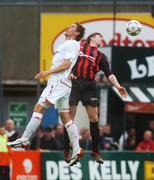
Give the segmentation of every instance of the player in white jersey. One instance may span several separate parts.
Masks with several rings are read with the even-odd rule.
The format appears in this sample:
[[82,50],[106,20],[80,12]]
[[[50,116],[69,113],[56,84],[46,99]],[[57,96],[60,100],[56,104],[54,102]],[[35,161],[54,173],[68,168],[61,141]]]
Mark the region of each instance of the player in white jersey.
[[76,164],[79,159],[84,155],[84,151],[79,147],[78,130],[73,120],[72,122],[69,112],[69,97],[71,89],[71,81],[69,77],[71,70],[77,59],[80,47],[79,42],[83,36],[85,30],[83,26],[79,23],[75,23],[70,26],[66,29],[65,35],[66,41],[58,47],[55,53],[54,52],[52,67],[48,70],[42,71],[35,76],[35,79],[40,79],[50,75],[46,87],[42,93],[39,99],[37,104],[35,105],[31,119],[24,132],[21,138],[20,138],[15,141],[8,143],[9,146],[18,147],[16,146],[22,145],[27,143],[31,135],[33,134],[40,124],[43,116],[43,112],[50,106],[57,105],[62,121],[64,125],[68,132],[73,151],[70,163],[69,164],[70,166]]

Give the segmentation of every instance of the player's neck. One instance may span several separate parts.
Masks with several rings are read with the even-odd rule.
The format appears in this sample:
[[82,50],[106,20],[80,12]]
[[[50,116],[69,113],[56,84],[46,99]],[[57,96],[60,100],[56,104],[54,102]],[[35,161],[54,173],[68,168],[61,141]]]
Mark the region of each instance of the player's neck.
[[75,37],[71,36],[67,37],[68,36],[65,36],[65,40],[75,40]]

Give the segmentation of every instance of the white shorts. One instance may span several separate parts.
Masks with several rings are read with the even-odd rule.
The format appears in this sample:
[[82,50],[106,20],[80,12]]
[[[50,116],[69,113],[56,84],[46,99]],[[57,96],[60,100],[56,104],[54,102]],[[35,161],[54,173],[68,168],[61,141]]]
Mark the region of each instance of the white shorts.
[[51,85],[47,85],[45,89],[43,91],[38,101],[38,103],[45,107],[45,100],[47,100],[52,104],[56,106],[58,108],[59,112],[68,111],[69,111],[69,98],[71,90],[71,86],[66,84],[65,82],[61,80],[56,80],[58,81],[54,81],[49,84]]

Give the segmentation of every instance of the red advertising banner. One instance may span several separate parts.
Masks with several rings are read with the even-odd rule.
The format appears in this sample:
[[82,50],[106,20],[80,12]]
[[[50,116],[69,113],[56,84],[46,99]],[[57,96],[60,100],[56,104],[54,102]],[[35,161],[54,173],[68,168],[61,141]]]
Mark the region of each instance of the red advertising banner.
[[40,163],[41,165],[40,152],[36,151],[15,151],[13,152],[12,153],[12,176],[11,180],[41,180],[40,172],[41,170]]
[[140,113],[147,113],[154,114],[154,103],[150,103],[136,102],[127,102],[125,105],[125,112]]
[[10,153],[6,152],[0,152],[0,166],[9,166],[10,162]]

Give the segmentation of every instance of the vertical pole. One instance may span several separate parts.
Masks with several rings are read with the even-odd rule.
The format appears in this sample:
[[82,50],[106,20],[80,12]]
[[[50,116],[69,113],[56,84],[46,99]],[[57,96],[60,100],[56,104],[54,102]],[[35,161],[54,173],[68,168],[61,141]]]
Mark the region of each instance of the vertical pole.
[[[38,21],[37,20],[38,24],[38,51],[37,52],[38,56],[37,60],[38,58],[38,70],[40,70],[40,35],[41,29],[40,31],[41,25],[41,7],[42,3],[41,5],[41,0],[38,0],[38,6],[37,4],[38,8],[37,7],[38,11],[38,17],[37,15]],[[37,99],[40,95],[41,91],[41,87],[39,82],[37,80]]]
[[3,67],[2,69],[3,64],[3,60],[2,51],[3,53],[2,48],[2,42],[3,42],[1,38],[0,47],[0,123],[3,123],[5,121],[3,120],[4,116],[3,117],[4,113],[3,111],[4,111],[3,107],[4,99],[3,91],[2,76],[2,71]]
[[116,19],[117,5],[117,1],[115,0],[113,0],[113,38],[114,38],[116,30]]
[[125,134],[127,125],[126,118],[125,106],[125,102],[124,102],[123,115],[123,150],[124,150],[126,143],[126,135]]

